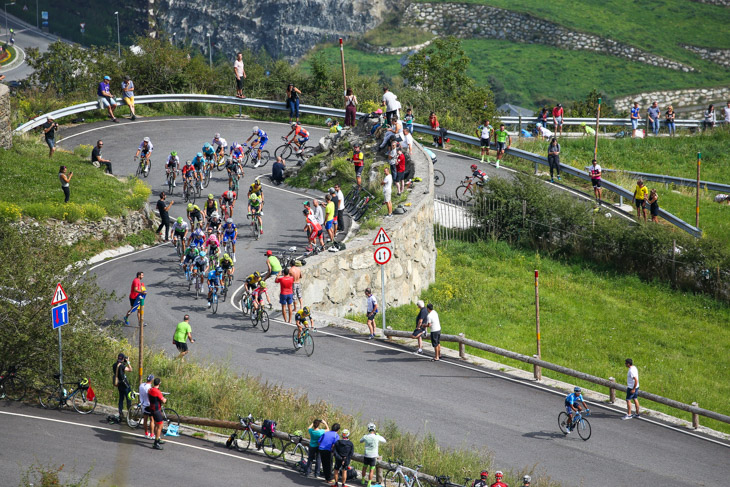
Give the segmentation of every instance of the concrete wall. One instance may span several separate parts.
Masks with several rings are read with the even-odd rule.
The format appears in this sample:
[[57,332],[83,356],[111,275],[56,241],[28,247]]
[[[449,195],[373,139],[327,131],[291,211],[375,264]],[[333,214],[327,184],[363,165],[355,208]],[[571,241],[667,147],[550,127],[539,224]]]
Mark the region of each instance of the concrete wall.
[[[416,175],[423,178],[423,182],[417,183],[409,198],[412,204],[405,215],[395,215],[391,218],[383,220],[383,226],[391,239],[392,259],[385,265],[386,297],[389,306],[396,306],[415,301],[421,292],[435,280],[436,249],[433,232],[434,214],[434,192],[432,163],[419,144],[415,144],[413,160]],[[380,305],[381,299],[380,268],[374,261],[373,255],[377,247],[371,245],[378,230],[366,232],[361,231],[357,238],[347,242],[347,249],[336,253],[325,252],[309,259],[303,269],[303,284],[304,302],[317,311],[340,317],[352,312],[364,312],[366,303],[364,290],[370,286]]]
[[5,85],[0,83],[0,148],[9,149],[12,147],[12,129],[10,123],[10,89]]

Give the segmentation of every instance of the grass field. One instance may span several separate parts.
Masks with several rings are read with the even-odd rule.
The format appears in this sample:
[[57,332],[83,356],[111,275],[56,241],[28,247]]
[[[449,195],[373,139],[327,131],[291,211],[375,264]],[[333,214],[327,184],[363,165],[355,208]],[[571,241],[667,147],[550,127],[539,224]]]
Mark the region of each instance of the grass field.
[[[542,359],[604,378],[612,377],[625,384],[624,358],[632,357],[640,370],[643,390],[688,403],[698,401],[703,407],[729,414],[726,398],[730,392],[730,382],[718,379],[726,376],[730,370],[726,355],[730,333],[725,325],[730,319],[730,308],[710,298],[672,291],[666,285],[642,282],[636,277],[614,275],[593,270],[584,262],[567,264],[538,256],[528,251],[515,250],[504,243],[469,244],[454,241],[439,245],[436,280],[421,296],[424,301],[433,303],[441,318],[444,334],[464,333],[469,338],[528,355],[535,354],[534,269],[540,270],[540,294]],[[388,310],[389,325],[396,329],[411,330],[417,310],[413,304]],[[468,349],[470,353],[528,370],[531,366],[480,351]],[[689,419],[689,415],[645,401],[646,406]],[[701,423],[730,433],[730,426],[702,418]],[[546,375],[574,383],[575,379],[544,371]],[[579,385],[590,388],[591,384],[578,381]]]

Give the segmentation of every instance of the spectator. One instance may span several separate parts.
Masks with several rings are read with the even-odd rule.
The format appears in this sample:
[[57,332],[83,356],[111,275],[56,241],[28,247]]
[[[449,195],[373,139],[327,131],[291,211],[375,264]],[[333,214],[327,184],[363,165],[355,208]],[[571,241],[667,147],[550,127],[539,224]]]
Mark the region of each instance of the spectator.
[[404,127],[402,122],[398,120],[398,118],[394,116],[391,120],[391,125],[386,131],[382,142],[379,147],[380,151],[388,145],[390,140],[395,137],[395,141],[402,140],[404,135],[403,128]]
[[302,273],[301,269],[298,264],[294,263],[293,265],[289,267],[289,274],[293,279],[293,311],[296,312],[297,310],[297,301],[299,305],[299,308],[303,308],[302,292],[301,285],[301,281]]
[[594,192],[594,195],[599,203],[599,205],[602,200],[602,192],[601,181],[602,169],[600,165],[598,164],[596,159],[592,159],[592,165],[588,167],[588,172],[590,176]]
[[[626,396],[627,410],[627,414],[621,419],[625,420],[633,418],[638,418],[640,414],[639,409],[638,395],[639,385],[639,376],[637,367],[633,365],[633,361],[631,358],[627,358],[624,363],[628,369],[627,374],[627,392]],[[631,404],[632,400],[635,406],[635,413],[632,415],[631,408]]]
[[364,168],[364,153],[360,149],[360,143],[355,143],[353,147],[353,154],[351,159],[354,165],[356,180],[358,188],[361,186],[361,175]]
[[413,138],[410,132],[407,128],[403,128],[403,135],[404,133],[403,139],[400,143],[402,151],[408,155],[409,157],[412,156],[413,148]]
[[382,187],[383,187],[384,203],[386,205],[388,212],[386,216],[388,218],[392,217],[392,201],[391,203],[392,191],[393,179],[391,175],[389,167],[384,167],[384,177],[381,183]]
[[321,203],[316,199],[312,200],[314,206],[313,211],[313,215],[315,219],[320,226],[323,226],[325,222],[324,216],[324,212]]
[[52,117],[48,117],[46,122],[41,126],[44,133],[45,141],[49,148],[49,158],[51,158],[55,151],[55,133],[58,129],[58,125]]
[[404,117],[403,116],[403,121],[406,129],[407,128],[412,134],[413,130],[413,125],[415,118],[411,108],[408,108]]
[[335,487],[337,487],[340,473],[342,471],[342,483],[343,487],[346,485],[347,478],[348,474],[347,474],[351,459],[354,452],[354,444],[349,440],[350,433],[348,429],[344,429],[342,432],[342,438],[335,443],[333,448],[333,452],[335,460],[334,483]]
[[397,172],[395,180],[398,192],[398,195],[402,194],[405,190],[406,161],[406,157],[401,148],[397,148]]
[[334,228],[335,222],[335,205],[332,200],[332,196],[329,193],[325,195],[325,220],[324,227],[328,234],[330,242],[334,242],[335,238]]
[[187,340],[194,344],[194,340],[192,337],[192,331],[189,322],[189,316],[187,313],[184,317],[183,321],[177,324],[173,339],[173,343],[180,353],[176,359],[184,360],[185,355],[187,355],[189,350],[188,351]]
[[495,480],[496,480],[492,485],[491,487],[508,487],[507,483],[502,482],[503,477],[503,473],[501,471],[497,471],[495,474]]
[[439,135],[433,135],[433,147],[443,147],[443,140],[440,134],[440,124],[435,113],[436,112],[431,112],[428,121],[430,126],[432,130],[439,132]]
[[440,341],[441,329],[440,320],[438,314],[434,309],[432,304],[430,302],[427,306],[428,312],[427,325],[431,330],[430,336],[432,345],[434,348],[435,356],[430,361],[440,361]]
[[299,121],[299,96],[302,92],[291,83],[287,86],[286,95],[286,105],[289,109],[290,113],[290,123],[294,120]]
[[540,114],[538,116],[536,124],[537,123],[541,123],[543,127],[547,127],[548,117],[548,109],[545,107],[543,107]]
[[131,409],[131,399],[128,394],[131,389],[129,382],[126,376],[126,372],[131,372],[132,369],[127,356],[123,353],[119,353],[117,361],[113,366],[114,382],[117,387],[119,396],[118,401],[118,410],[120,422],[124,417],[123,408],[126,399],[127,409]]
[[151,374],[147,376],[146,381],[140,385],[138,389],[139,395],[139,400],[142,407],[143,417],[143,426],[145,438],[154,438],[154,434],[152,432],[153,427],[151,419],[150,420],[151,413],[149,409],[150,404],[148,394],[149,389],[151,388],[154,375]]
[[559,131],[559,133],[562,137],[563,120],[564,112],[562,105],[559,103],[552,109],[552,116],[554,125],[554,129],[556,133]]
[[659,208],[658,201],[658,197],[656,189],[651,189],[649,196],[648,201],[650,208],[650,214],[652,222],[658,223],[658,214]]
[[715,114],[714,105],[710,104],[708,108],[704,114],[703,129],[714,128],[716,123],[716,118]]
[[540,123],[539,123],[537,124],[536,125],[536,131],[538,136],[538,140],[540,139],[544,139],[546,140],[552,137],[553,137],[553,132],[552,132]]
[[293,312],[292,308],[294,301],[294,293],[293,289],[294,283],[294,279],[290,274],[290,269],[286,266],[283,270],[283,275],[276,277],[275,282],[280,284],[280,302],[282,310],[282,316],[285,322],[291,323],[292,313]]
[[632,201],[636,203],[635,204],[637,209],[637,218],[640,222],[642,214],[645,222],[647,221],[646,212],[646,206],[645,204],[648,193],[648,189],[646,187],[643,183],[643,180],[639,179],[632,197]]
[[413,332],[412,337],[416,338],[418,343],[418,348],[416,354],[423,354],[422,345],[422,337],[426,330],[427,323],[428,317],[428,310],[422,300],[416,301],[419,312],[416,319],[416,327]]
[[726,106],[727,107],[723,108],[724,122],[728,128],[729,126],[730,128],[730,101],[728,101]]
[[303,473],[304,477],[308,477],[314,461],[316,464],[313,473],[314,477],[318,477],[320,473],[321,463],[319,451],[319,441],[322,435],[329,429],[325,420],[315,419],[309,427],[308,430],[310,440],[307,464]]
[[659,132],[659,124],[660,110],[656,101],[654,101],[651,106],[647,111],[647,116],[649,124],[655,136],[657,136]]
[[67,166],[60,166],[59,173],[59,177],[64,195],[65,196],[64,203],[68,203],[70,199],[70,181],[73,176],[73,172],[67,173]]
[[495,137],[497,144],[497,155],[496,168],[499,168],[500,161],[504,155],[506,149],[509,149],[511,146],[511,137],[505,128],[505,124],[501,124],[499,130],[495,132]]
[[358,102],[357,97],[353,94],[353,90],[350,88],[348,88],[344,96],[345,100],[345,114],[344,125],[347,127],[355,127],[356,113]]
[[665,113],[665,123],[668,129],[669,135],[673,137],[676,133],[675,126],[675,113],[672,106],[670,105]]
[[165,228],[164,241],[168,242],[169,240],[170,220],[168,212],[170,208],[175,202],[171,200],[168,204],[166,198],[166,194],[164,191],[160,193],[160,197],[158,201],[156,206],[161,218],[161,222],[156,231],[157,234],[161,236],[161,231],[163,227]]
[[560,145],[557,141],[556,138],[552,138],[550,144],[548,148],[548,157],[547,157],[549,165],[551,183],[554,182],[553,175],[555,169],[557,173],[558,180],[561,180],[560,163]]
[[273,255],[273,253],[270,249],[265,252],[266,259],[267,271],[265,278],[266,279],[271,276],[277,276],[282,271],[282,267],[281,263],[277,257]]
[[133,280],[129,296],[130,308],[124,318],[125,325],[129,326],[128,318],[132,312],[142,306],[144,296],[146,293],[146,288],[142,280],[144,277],[144,273],[140,271],[136,273],[136,278]]
[[154,441],[153,448],[159,450],[164,449],[161,445],[162,441],[161,439],[162,427],[165,419],[162,413],[161,409],[163,405],[167,400],[159,389],[162,380],[159,377],[154,379],[153,386],[148,390],[148,395],[150,402],[150,409],[155,423],[154,428],[155,439]]
[[344,213],[345,201],[344,195],[339,184],[335,184],[334,188],[337,194],[337,205],[338,203],[337,212],[337,227],[336,233],[344,230],[345,226],[344,221]]
[[381,102],[381,106],[384,106],[386,111],[385,116],[386,120],[391,120],[394,115],[398,118],[399,113],[398,112],[401,106],[400,102],[397,99],[397,97],[394,93],[390,92],[388,87],[384,85],[383,90],[383,96]]
[[283,183],[284,181],[285,161],[281,156],[277,156],[276,161],[272,166],[272,174],[271,179],[274,184],[279,185]]
[[332,469],[333,459],[332,450],[336,442],[340,440],[340,437],[338,433],[340,427],[339,423],[334,423],[330,430],[324,433],[319,440],[319,452],[325,478],[325,482],[330,483],[332,482]]
[[327,118],[325,121],[326,126],[329,127],[329,133],[331,134],[335,134],[340,132],[344,129],[342,127],[336,119]]
[[114,111],[117,106],[117,104],[110,91],[109,81],[112,79],[108,76],[104,76],[102,81],[98,85],[97,91],[99,108],[102,109],[106,108],[113,122],[118,122],[114,115]]
[[378,306],[377,301],[375,297],[372,293],[370,287],[365,290],[366,299],[367,319],[367,324],[369,331],[369,339],[371,340],[375,338],[375,331],[376,329],[375,318],[378,312]]
[[333,234],[336,235],[338,231],[338,223],[339,219],[338,216],[339,202],[339,198],[336,191],[334,187],[328,188],[328,193],[331,197],[334,207],[333,231]]
[[636,137],[636,132],[638,128],[640,117],[639,103],[634,101],[634,107],[631,108],[630,116],[632,128],[632,138]]
[[238,52],[233,66],[234,70],[234,74],[236,79],[236,97],[243,99],[245,97],[242,92],[243,88],[243,80],[246,79],[246,75],[242,58],[242,53]]
[[583,135],[588,135],[595,136],[596,132],[592,127],[588,126],[585,122],[581,122],[581,126],[583,131]]
[[390,167],[391,173],[395,179],[397,173],[397,166],[398,152],[399,144],[395,141],[391,141],[391,145],[388,154],[388,160]]
[[366,471],[369,471],[368,485],[372,484],[373,474],[379,454],[378,455],[379,443],[386,443],[386,439],[380,435],[376,433],[376,425],[373,423],[369,423],[367,427],[369,432],[360,439],[360,443],[365,443],[365,448],[362,475],[362,482],[365,483]]
[[719,194],[715,196],[714,201],[717,203],[721,204],[725,201],[729,206],[730,204],[730,195],[726,194]]
[[488,160],[489,159],[490,143],[491,137],[494,130],[490,123],[488,119],[484,121],[484,124],[478,127],[477,132],[480,138],[481,154],[481,162],[484,163],[485,161],[485,153]]
[[136,120],[136,117],[134,101],[134,84],[129,76],[125,76],[121,86],[122,88],[123,100],[129,108],[131,113],[131,120]]
[[113,174],[111,161],[103,158],[102,153],[103,141],[100,139],[92,150],[91,159],[92,164],[98,167],[103,164],[105,167],[105,172],[109,174]]

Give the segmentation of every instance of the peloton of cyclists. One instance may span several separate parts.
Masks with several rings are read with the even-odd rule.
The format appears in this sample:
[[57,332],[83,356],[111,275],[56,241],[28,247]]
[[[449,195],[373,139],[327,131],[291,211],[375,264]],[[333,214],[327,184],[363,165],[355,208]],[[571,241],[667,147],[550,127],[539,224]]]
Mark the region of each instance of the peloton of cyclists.
[[256,168],[260,166],[260,162],[261,152],[268,141],[268,137],[266,133],[257,126],[253,126],[252,133],[244,143],[248,143],[252,138],[256,139],[251,143],[251,147],[257,149],[256,164],[252,167]]

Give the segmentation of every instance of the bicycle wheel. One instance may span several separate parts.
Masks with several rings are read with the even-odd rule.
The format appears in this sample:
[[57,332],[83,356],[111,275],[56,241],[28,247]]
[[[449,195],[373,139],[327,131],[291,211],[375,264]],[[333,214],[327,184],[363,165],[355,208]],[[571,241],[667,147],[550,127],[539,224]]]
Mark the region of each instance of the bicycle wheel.
[[261,310],[259,320],[259,322],[263,331],[263,332],[267,332],[269,329],[269,325],[270,325],[268,313],[264,310]]
[[253,440],[253,436],[250,430],[246,430],[235,440],[234,445],[237,450],[243,452],[249,449],[251,444]]
[[83,414],[88,414],[92,413],[95,409],[97,405],[97,399],[95,395],[93,399],[88,399],[87,394],[87,390],[81,390],[76,392],[73,396],[72,403],[73,407],[78,413]]
[[290,442],[285,444],[282,454],[283,459],[286,465],[290,467],[294,467],[299,464],[305,459],[308,458],[308,451],[305,446],[300,443],[295,444]]
[[27,389],[24,380],[21,378],[16,376],[8,378],[4,384],[3,383],[4,397],[7,399],[15,401],[19,401],[23,399],[27,391]]
[[314,342],[312,337],[311,334],[307,334],[304,339],[303,347],[307,356],[311,356],[313,354],[314,350]]
[[[135,173],[135,177],[139,178],[141,176],[142,172],[142,167],[141,163],[139,164],[137,164],[137,168]],[[136,165],[136,160],[135,163]]]
[[434,170],[434,184],[437,188],[438,187],[442,186],[445,182],[445,177],[442,171],[435,169]]
[[46,386],[39,391],[38,396],[39,402],[43,408],[48,409],[59,409],[62,403],[61,398],[61,392],[58,386]]
[[558,421],[559,427],[562,433],[567,435],[568,433],[568,416],[566,412],[561,412],[558,417]]
[[174,186],[173,187],[174,180],[172,176],[173,175],[169,175],[167,179],[168,187],[168,194],[171,195],[173,194],[173,190]]
[[202,284],[201,283],[199,279],[196,279],[195,287],[196,291],[196,299],[198,299],[201,293]]
[[274,459],[279,457],[282,453],[283,444],[281,440],[277,438],[273,437],[266,436],[262,442],[262,448],[265,454],[269,457]]
[[590,438],[591,434],[591,427],[589,422],[586,418],[582,418],[578,423],[575,428],[577,429],[579,435],[582,440],[586,441]]
[[243,157],[241,163],[241,167],[246,167],[248,164],[251,158],[251,151],[247,151]]
[[473,193],[471,189],[465,185],[460,185],[456,190],[456,196],[460,201],[465,202],[470,202],[473,197]]
[[286,159],[291,156],[292,152],[292,149],[290,144],[285,144],[280,145],[276,148],[274,153],[275,157],[281,157],[284,159]]
[[170,408],[163,408],[163,414],[164,418],[163,425],[163,432],[166,432],[169,425],[174,424],[179,427],[180,421],[179,415],[174,409]]
[[138,427],[141,423],[143,418],[143,409],[140,403],[136,405],[136,406],[128,410],[127,415],[127,423],[130,428],[134,429]]
[[218,296],[215,292],[211,298],[211,306],[212,314],[216,314],[218,309]]
[[389,470],[386,474],[384,478],[385,484],[383,485],[390,487],[405,487],[406,485],[405,480],[402,475],[398,473],[394,470]]
[[262,311],[260,307],[256,310],[252,310],[251,312],[250,319],[253,327],[255,327],[258,325],[260,312]]
[[210,169],[208,168],[204,170],[202,180],[202,187],[207,188],[209,184],[210,180]]
[[299,341],[297,335],[298,331],[296,328],[293,332],[292,339],[295,352],[299,349]]
[[219,171],[221,171],[225,168],[226,164],[226,160],[225,156],[219,159],[216,165],[216,169]]
[[182,240],[181,238],[177,238],[176,243],[176,252],[178,257],[182,257],[183,253],[182,246]]
[[270,152],[267,150],[263,150],[261,151],[260,162],[260,166],[258,167],[262,167],[266,166],[269,161],[271,157]]

